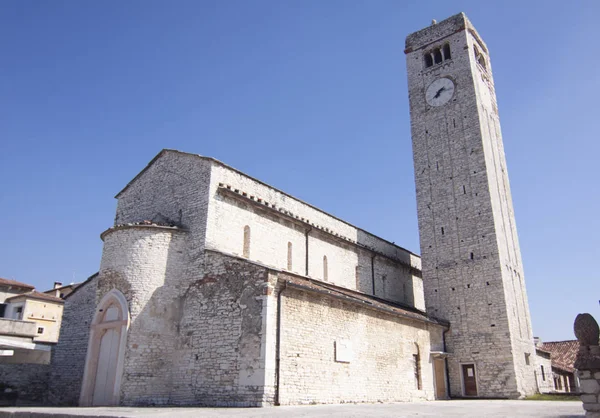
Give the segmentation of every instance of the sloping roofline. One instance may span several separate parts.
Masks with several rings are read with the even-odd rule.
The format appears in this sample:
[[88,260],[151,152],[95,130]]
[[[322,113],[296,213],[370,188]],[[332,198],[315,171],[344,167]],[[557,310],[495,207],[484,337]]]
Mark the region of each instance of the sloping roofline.
[[35,287],[31,285],[20,282],[10,279],[0,278],[0,286],[9,286],[18,287],[26,289],[34,289]]
[[24,293],[7,298],[6,297],[6,301],[15,300],[20,298],[40,300],[53,302],[60,303],[64,303],[63,299],[32,290],[31,292]]
[[319,208],[260,180],[224,163],[214,158],[172,149],[167,149],[165,148],[158,153],[132,180],[128,182],[126,186],[114,196],[117,199],[140,177],[163,155],[169,152],[198,158],[202,160],[209,161],[222,166],[239,174],[259,183],[312,208],[341,222],[358,230],[373,236],[385,242],[410,254],[420,258],[421,256],[407,249],[358,227]]

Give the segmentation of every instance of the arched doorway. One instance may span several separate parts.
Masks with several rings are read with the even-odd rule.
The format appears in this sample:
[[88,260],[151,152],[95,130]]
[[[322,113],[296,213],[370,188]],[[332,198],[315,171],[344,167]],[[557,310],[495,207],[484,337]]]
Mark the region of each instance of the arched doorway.
[[98,305],[95,315],[90,328],[90,333],[80,401],[80,406],[102,406],[117,405],[119,401],[119,395],[122,373],[127,330],[129,325],[129,314],[126,299],[120,291],[113,289],[104,296]]

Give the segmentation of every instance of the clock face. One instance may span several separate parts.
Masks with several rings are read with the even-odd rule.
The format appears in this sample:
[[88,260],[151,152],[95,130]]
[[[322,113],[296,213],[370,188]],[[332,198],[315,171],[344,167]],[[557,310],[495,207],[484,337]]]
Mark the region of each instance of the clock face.
[[440,78],[435,80],[427,87],[425,95],[427,103],[433,106],[441,106],[448,102],[452,97],[454,93],[455,87],[454,83],[448,78]]

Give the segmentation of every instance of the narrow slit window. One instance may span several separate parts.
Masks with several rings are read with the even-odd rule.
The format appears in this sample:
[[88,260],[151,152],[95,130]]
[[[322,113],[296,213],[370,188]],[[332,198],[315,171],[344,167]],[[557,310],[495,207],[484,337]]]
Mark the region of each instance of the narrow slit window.
[[251,236],[250,238],[251,233],[250,228],[247,224],[244,228],[243,250],[243,257],[249,258],[250,254],[250,242]]
[[470,259],[473,260],[474,258],[474,254],[472,251],[470,254]]
[[545,372],[544,367],[545,366],[541,365],[541,370],[542,380],[544,381],[546,380],[545,376]]
[[441,234],[444,235],[445,234],[444,227],[441,227]]
[[327,256],[323,256],[323,277],[324,281],[327,281],[328,279],[328,263]]
[[287,249],[287,270],[290,271],[292,270],[292,243],[290,242],[288,242]]

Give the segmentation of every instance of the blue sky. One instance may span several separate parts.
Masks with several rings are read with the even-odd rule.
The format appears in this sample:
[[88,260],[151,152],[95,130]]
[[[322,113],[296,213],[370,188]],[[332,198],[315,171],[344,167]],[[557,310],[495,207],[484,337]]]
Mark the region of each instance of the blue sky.
[[113,223],[116,200],[112,197],[163,148],[173,148],[214,157],[382,237],[419,253],[404,50],[405,35],[461,11],[466,12],[490,49],[534,330],[544,341],[573,338],[572,323],[578,312],[590,312],[600,319],[599,241],[600,188],[598,184],[600,61],[597,31],[598,1],[499,1],[282,1],[219,1],[37,2],[28,0],[0,2],[0,186],[0,276],[31,283],[44,290],[55,281],[80,281],[98,270],[102,247],[99,234]]

